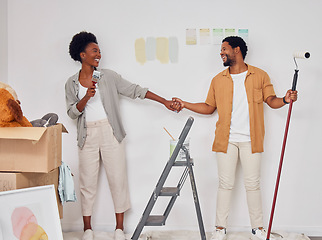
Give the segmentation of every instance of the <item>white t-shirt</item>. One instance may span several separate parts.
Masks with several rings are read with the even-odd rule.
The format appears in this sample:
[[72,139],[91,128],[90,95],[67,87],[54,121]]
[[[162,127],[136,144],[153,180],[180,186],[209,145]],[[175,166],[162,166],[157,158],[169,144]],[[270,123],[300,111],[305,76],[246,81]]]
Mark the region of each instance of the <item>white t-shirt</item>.
[[233,81],[234,86],[233,93],[233,102],[231,120],[229,140],[231,142],[246,142],[250,141],[250,131],[249,114],[249,110],[247,96],[245,86],[245,80],[247,73],[247,71],[239,74],[231,74]]
[[[102,120],[107,118],[107,115],[104,109],[101,99],[100,94],[98,89],[96,89],[96,93],[95,93],[94,97],[90,98],[85,107],[86,115],[86,122],[90,122]],[[86,95],[87,89],[80,84],[79,85],[79,99],[81,99]]]

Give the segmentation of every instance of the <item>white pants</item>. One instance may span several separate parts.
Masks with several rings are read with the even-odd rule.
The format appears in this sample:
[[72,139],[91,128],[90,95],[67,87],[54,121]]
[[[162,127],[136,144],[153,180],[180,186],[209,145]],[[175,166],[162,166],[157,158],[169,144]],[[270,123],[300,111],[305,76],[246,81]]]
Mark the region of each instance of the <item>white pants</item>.
[[96,195],[98,176],[100,165],[100,159],[101,159],[105,169],[114,205],[115,213],[120,213],[124,212],[130,208],[130,202],[128,185],[127,170],[125,155],[124,144],[117,141],[114,136],[112,128],[107,119],[99,121],[87,123],[87,135],[85,144],[82,150],[79,147],[79,168],[81,200],[82,210],[83,216],[91,216]]
[[216,155],[218,167],[219,185],[217,199],[216,222],[216,226],[227,227],[227,222],[229,211],[232,193],[234,187],[236,170],[238,159],[240,159],[241,165],[243,170],[244,182],[246,190],[247,201],[250,219],[252,228],[263,227],[263,220],[262,205],[260,185],[261,155],[261,153],[257,153],[253,154],[251,150],[251,142],[243,142],[237,143],[229,142],[227,153],[217,152]]

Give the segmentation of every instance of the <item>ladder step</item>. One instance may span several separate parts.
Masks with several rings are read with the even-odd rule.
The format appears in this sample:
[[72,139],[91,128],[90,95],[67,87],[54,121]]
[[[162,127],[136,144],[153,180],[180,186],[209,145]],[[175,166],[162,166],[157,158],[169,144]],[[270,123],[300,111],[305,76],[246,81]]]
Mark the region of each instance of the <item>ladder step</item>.
[[[175,161],[173,165],[174,166],[187,166],[187,161],[185,160],[181,161]],[[190,158],[190,164],[193,166],[194,165],[193,160],[194,159]]]
[[181,191],[177,188],[179,187],[163,187],[161,190],[159,197],[160,196],[179,196],[179,191]]
[[145,224],[147,226],[161,226],[165,225],[165,216],[161,215],[150,215],[147,220]]

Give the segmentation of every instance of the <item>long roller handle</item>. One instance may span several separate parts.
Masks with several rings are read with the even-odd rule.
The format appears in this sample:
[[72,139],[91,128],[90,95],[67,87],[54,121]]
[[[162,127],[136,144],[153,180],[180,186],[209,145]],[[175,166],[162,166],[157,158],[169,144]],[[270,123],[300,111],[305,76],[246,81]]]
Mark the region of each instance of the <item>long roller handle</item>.
[[[267,235],[267,240],[271,239],[270,238],[271,231],[272,225],[275,209],[278,191],[281,174],[284,156],[286,143],[287,139],[288,132],[291,114],[293,102],[293,100],[290,101],[290,102],[287,119],[284,135],[284,137],[281,154],[278,172],[275,188],[274,196],[272,205],[270,218],[268,230]],[[296,89],[297,82],[298,76],[298,69],[296,69],[293,77],[292,90],[293,91],[297,90]]]

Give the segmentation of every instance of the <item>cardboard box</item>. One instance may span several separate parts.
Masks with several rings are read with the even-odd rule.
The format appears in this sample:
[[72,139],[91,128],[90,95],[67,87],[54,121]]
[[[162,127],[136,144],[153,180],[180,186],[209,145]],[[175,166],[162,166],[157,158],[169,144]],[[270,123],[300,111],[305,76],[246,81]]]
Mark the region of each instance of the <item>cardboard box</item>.
[[47,173],[61,165],[62,153],[62,132],[68,132],[62,124],[58,124],[47,128],[43,127],[16,127],[0,128],[0,171],[19,172],[38,172]]
[[0,191],[8,191],[12,190],[39,186],[50,185],[54,184],[56,192],[57,204],[60,218],[63,218],[63,206],[60,200],[58,192],[59,174],[59,168],[57,168],[48,173],[24,173],[4,172],[0,172]]

